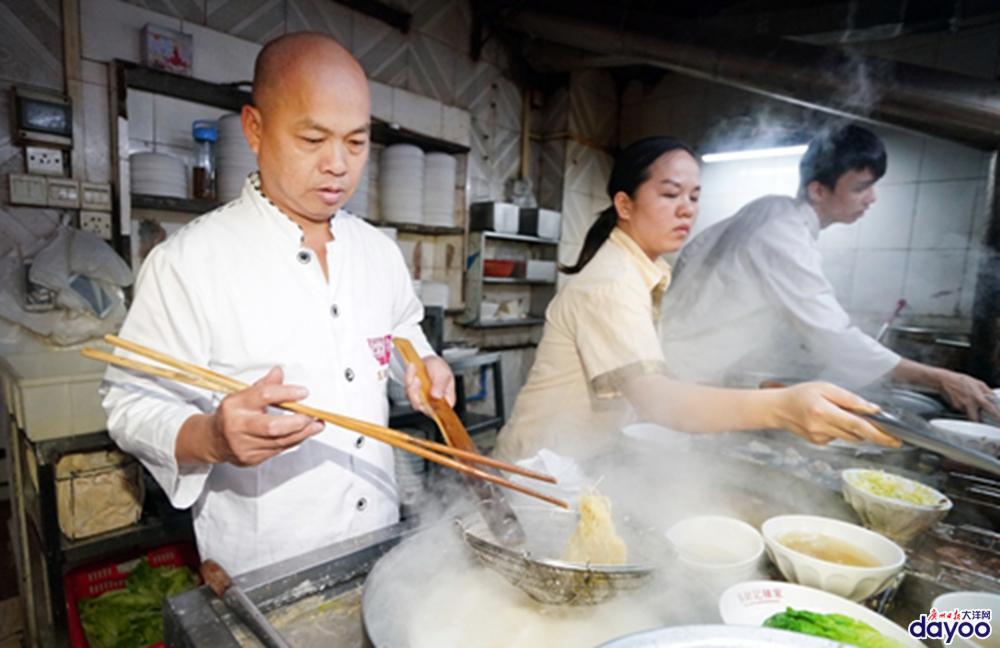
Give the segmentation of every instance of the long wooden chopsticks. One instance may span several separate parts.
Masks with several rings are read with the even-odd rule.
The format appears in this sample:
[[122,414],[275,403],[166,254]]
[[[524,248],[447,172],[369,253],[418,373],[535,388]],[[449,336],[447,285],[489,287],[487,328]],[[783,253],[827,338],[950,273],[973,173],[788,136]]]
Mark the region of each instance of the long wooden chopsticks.
[[[564,508],[569,508],[566,502],[471,466],[464,462],[477,463],[545,482],[556,483],[553,477],[481,455],[477,453],[418,438],[390,428],[294,402],[277,404],[280,408],[303,414],[353,431],[471,476],[497,484]],[[248,388],[247,384],[211,370],[176,359],[168,355],[113,335],[106,335],[104,340],[112,345],[161,363],[167,367],[158,366],[92,348],[82,348],[81,354],[89,358],[117,366],[187,384],[211,391],[228,394]]]

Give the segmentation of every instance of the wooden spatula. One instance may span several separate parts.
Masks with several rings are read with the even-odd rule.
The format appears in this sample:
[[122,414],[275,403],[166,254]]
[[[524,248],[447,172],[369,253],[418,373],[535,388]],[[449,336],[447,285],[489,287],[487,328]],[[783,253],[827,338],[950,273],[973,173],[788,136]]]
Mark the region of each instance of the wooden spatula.
[[[415,365],[421,385],[422,394],[432,411],[432,417],[447,444],[459,449],[478,453],[478,449],[459,417],[446,400],[432,397],[430,393],[431,382],[425,364],[409,340],[396,337],[394,341],[395,346],[407,364]],[[506,500],[503,491],[492,483],[462,476],[474,493],[477,505],[495,538],[504,546],[513,547],[523,544],[525,540],[524,531],[513,510]],[[500,474],[495,470],[482,465],[481,469]]]

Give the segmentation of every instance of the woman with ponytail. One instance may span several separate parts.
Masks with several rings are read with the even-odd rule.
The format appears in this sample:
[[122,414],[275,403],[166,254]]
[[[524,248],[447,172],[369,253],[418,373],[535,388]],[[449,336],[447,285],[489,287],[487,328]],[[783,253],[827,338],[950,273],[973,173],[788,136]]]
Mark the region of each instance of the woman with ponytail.
[[680,250],[697,216],[701,172],[690,147],[670,137],[650,137],[631,144],[618,154],[606,189],[611,202],[589,229],[576,264],[559,269],[572,276],[548,306],[544,332],[529,376],[516,401],[510,420],[498,437],[497,454],[510,461],[533,455],[542,448],[574,457],[594,456],[612,447],[622,426],[637,418],[693,433],[782,427],[818,444],[837,438],[899,444],[850,411],[873,412],[877,407],[847,391],[827,383],[809,383],[773,390],[730,390],[683,383],[667,378],[668,358],[664,356],[658,328],[660,302],[670,280],[670,267],[660,256]]

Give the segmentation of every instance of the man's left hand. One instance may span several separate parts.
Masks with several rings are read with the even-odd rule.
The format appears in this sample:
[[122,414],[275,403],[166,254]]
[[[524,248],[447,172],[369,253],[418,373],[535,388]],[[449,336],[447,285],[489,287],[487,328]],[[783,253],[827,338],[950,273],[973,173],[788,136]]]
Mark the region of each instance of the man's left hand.
[[[438,356],[429,356],[422,358],[431,382],[430,389],[431,398],[446,400],[450,406],[454,406],[456,400],[454,376],[448,364]],[[423,397],[420,381],[417,375],[416,366],[411,364],[407,366],[404,381],[406,394],[412,406],[419,411],[429,416],[432,412],[430,406]]]
[[989,413],[995,418],[1000,418],[1000,411],[993,400],[993,394],[987,384],[970,376],[956,372],[946,370],[942,370],[940,381],[940,390],[954,408],[965,413],[971,421],[978,421],[981,409]]

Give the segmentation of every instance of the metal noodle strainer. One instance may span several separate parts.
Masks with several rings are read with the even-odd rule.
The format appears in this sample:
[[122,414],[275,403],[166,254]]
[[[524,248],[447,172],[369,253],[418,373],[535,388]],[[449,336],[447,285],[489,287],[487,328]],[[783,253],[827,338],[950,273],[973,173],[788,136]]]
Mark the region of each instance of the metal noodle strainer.
[[[515,512],[525,530],[526,538],[524,545],[513,548],[503,546],[494,539],[487,526],[479,516],[470,516],[456,521],[463,539],[482,563],[541,603],[552,605],[593,605],[606,601],[619,593],[639,589],[651,581],[656,568],[652,561],[617,565],[572,563],[560,559],[577,524],[578,516],[575,511],[518,507]],[[648,539],[626,526],[615,525],[629,548],[630,556],[638,549],[648,548]],[[664,553],[671,550],[661,543]]]

